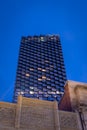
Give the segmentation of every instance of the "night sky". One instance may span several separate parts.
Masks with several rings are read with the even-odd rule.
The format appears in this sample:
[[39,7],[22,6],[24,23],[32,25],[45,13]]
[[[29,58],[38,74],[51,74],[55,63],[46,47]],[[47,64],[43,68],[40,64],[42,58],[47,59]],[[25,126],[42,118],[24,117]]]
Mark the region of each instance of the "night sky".
[[16,73],[18,58],[21,36],[35,35],[46,34],[59,34],[61,39],[61,42],[63,50],[64,59],[66,70],[67,75],[67,79],[72,80],[83,82],[87,82],[87,0],[0,0],[0,101],[10,101],[11,103],[14,87],[14,85],[16,77]]

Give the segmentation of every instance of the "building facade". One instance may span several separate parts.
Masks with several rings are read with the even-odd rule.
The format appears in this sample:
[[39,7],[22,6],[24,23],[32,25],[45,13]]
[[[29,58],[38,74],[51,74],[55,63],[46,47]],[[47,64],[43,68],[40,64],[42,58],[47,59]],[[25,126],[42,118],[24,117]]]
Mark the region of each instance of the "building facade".
[[39,36],[34,36],[22,37],[21,42],[19,54],[18,64],[16,78],[14,94],[14,95],[13,99],[15,103],[17,100],[18,95],[20,94],[25,97],[37,98],[39,99],[52,101],[56,100],[59,101],[62,96],[64,92],[64,85],[66,80],[66,76],[64,64],[62,49],[59,36],[57,35],[44,35],[46,36],[41,35]]

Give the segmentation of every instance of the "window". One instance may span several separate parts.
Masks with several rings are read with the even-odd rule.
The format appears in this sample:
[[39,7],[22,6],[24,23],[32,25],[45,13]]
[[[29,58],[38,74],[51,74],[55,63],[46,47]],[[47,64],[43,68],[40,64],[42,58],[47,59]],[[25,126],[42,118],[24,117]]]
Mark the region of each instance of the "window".
[[40,37],[40,40],[43,41],[44,41],[44,37]]
[[22,92],[21,90],[20,94],[24,94],[23,90]]
[[42,76],[42,79],[46,79],[46,76]]
[[51,86],[47,86],[48,89],[51,89]]
[[30,91],[30,94],[34,94],[34,92],[32,91]]
[[38,70],[43,70],[40,68],[38,68]]
[[52,80],[49,78],[47,78],[47,80]]
[[29,77],[31,75],[27,73],[26,72],[26,77]]
[[56,94],[60,94],[60,92],[58,91],[56,91]]
[[49,61],[47,60],[44,61],[47,63],[49,63]]
[[38,81],[42,81],[42,79],[40,78],[38,78]]
[[34,87],[30,87],[30,89],[34,89]]
[[30,68],[31,71],[35,69],[31,68]]
[[41,70],[44,72],[46,72],[46,70],[44,69]]

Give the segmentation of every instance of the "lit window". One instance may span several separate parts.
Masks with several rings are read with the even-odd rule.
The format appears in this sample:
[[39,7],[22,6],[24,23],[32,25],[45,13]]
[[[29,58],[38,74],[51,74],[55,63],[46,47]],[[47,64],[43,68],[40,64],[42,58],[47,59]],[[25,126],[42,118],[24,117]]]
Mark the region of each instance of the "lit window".
[[34,92],[32,91],[30,91],[30,94],[34,94]]
[[44,72],[46,72],[46,70],[44,69],[41,70]]
[[54,37],[51,37],[51,39],[54,39]]
[[44,41],[44,37],[41,37],[40,40],[43,41]]
[[42,81],[42,79],[40,78],[38,78],[38,81]]
[[30,89],[35,89],[32,87],[30,87]]
[[30,76],[27,72],[26,75],[26,77],[29,77]]
[[31,71],[35,69],[31,68],[30,68]]
[[46,76],[42,76],[42,79],[46,79]]
[[20,94],[24,94],[23,90],[22,92],[21,90]]
[[42,70],[42,68],[38,68],[38,70]]
[[56,93],[52,91],[48,91],[48,94],[54,94]]
[[51,94],[55,94],[55,92],[51,92]]
[[60,92],[58,91],[55,92],[58,94],[60,94]]

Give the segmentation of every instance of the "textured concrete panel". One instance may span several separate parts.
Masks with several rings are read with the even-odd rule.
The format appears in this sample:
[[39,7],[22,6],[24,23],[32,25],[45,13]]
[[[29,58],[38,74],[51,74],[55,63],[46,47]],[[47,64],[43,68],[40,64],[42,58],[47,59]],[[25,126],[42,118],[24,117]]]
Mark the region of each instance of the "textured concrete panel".
[[16,107],[15,104],[6,103],[0,102],[0,125],[9,126],[10,126],[10,127],[15,125],[15,111]]
[[[87,129],[87,110],[86,106],[82,108],[81,107],[80,115],[81,113],[81,117],[79,115],[79,111],[75,112],[71,112],[61,111],[58,110],[58,106],[57,102],[44,101],[42,100],[26,98],[21,96],[18,97],[18,102],[17,104],[5,103],[1,102],[0,105],[0,130],[82,130],[82,126]],[[83,118],[82,119],[83,124],[81,123],[81,119],[79,118]]]
[[54,114],[54,110],[55,110],[54,106],[55,102],[52,102],[37,100],[25,98],[23,98],[22,103],[21,115],[20,122],[20,127],[23,128],[27,128],[35,130],[42,130],[40,129],[45,130],[43,129],[48,130],[55,130],[55,123],[54,116],[55,118]]
[[70,112],[59,111],[59,116],[60,126],[61,130],[79,130],[77,117],[76,113]]
[[63,97],[62,98],[62,99],[59,104],[59,109],[61,110],[74,111],[80,108],[80,106],[87,106],[87,84],[78,82],[71,81],[67,81],[65,85],[65,92]]

